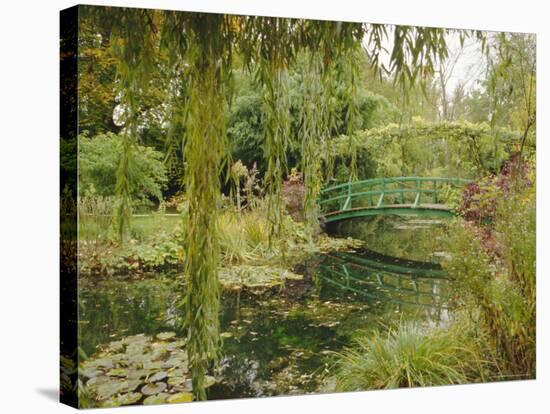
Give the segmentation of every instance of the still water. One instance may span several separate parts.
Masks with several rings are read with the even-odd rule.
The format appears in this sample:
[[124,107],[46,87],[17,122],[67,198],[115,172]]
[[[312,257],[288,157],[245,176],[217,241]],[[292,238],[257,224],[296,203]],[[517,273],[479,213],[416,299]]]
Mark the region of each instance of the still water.
[[[363,239],[367,247],[351,252],[314,255],[294,269],[304,280],[290,281],[283,287],[261,293],[227,291],[222,294],[221,326],[224,338],[223,355],[217,376],[221,380],[209,389],[209,399],[265,396],[285,394],[300,394],[330,390],[329,371],[335,352],[352,343],[354,337],[374,329],[384,329],[400,320],[409,319],[439,323],[449,318],[452,285],[438,263],[445,255],[441,242],[446,229],[445,221],[385,217],[344,222],[330,229],[333,234]],[[96,282],[82,281],[80,288],[80,347],[89,355],[93,354],[97,346],[126,336],[142,333],[151,335],[170,330],[184,336],[178,327],[176,307],[178,296],[173,274],[159,274],[143,280],[110,279]]]

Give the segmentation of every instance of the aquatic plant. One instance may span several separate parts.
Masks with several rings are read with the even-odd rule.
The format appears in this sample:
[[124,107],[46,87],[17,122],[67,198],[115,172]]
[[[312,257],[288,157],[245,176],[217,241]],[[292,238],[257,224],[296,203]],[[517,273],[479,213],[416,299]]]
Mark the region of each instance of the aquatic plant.
[[[81,362],[79,369],[79,396],[83,398],[87,407],[115,407],[124,405],[174,403],[189,402],[193,400],[192,388],[187,355],[185,351],[186,342],[184,338],[178,338],[174,332],[161,332],[154,338],[142,334],[125,337],[100,346],[98,352]],[[205,381],[204,387],[212,386],[216,380],[209,375]]]
[[338,354],[334,375],[337,391],[352,391],[374,389],[459,384],[479,380],[479,356],[460,330],[429,326],[407,321],[383,334],[377,331],[370,335],[358,338],[352,347],[346,349]]

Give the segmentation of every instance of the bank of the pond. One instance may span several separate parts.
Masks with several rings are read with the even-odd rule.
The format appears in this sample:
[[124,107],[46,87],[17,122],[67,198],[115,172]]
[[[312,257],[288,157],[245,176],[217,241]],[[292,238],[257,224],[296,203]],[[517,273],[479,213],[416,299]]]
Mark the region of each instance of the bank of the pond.
[[[331,237],[325,233],[320,233],[312,239],[307,236],[302,223],[296,222],[288,216],[284,216],[284,232],[278,237],[269,236],[269,224],[264,214],[258,211],[239,214],[227,213],[221,216],[218,227],[220,250],[220,281],[224,284],[234,285],[239,280],[248,285],[257,285],[264,281],[270,284],[289,278],[293,278],[292,267],[312,254],[327,252],[350,251],[365,244],[359,239],[348,237]],[[87,236],[79,238],[79,272],[82,277],[108,276],[113,275],[120,276],[145,277],[149,274],[162,271],[182,270],[185,259],[183,246],[185,238],[181,218],[156,214],[150,216],[135,218],[133,226],[136,237],[124,243],[115,243],[105,236],[110,228],[106,225],[103,236],[93,237],[93,230],[97,223],[90,218],[79,224],[81,234]]]

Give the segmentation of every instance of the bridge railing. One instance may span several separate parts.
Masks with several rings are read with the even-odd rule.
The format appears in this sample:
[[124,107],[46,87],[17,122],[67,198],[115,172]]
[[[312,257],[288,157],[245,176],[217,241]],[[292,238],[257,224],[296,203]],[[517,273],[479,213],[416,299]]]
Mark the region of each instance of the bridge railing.
[[467,184],[470,180],[459,178],[437,177],[385,177],[345,183],[323,188],[321,192],[320,202],[321,212],[326,214],[330,212],[343,211],[359,207],[367,207],[378,208],[389,205],[400,205],[409,204],[413,208],[419,207],[420,202],[438,204],[440,192],[445,185],[460,186]]

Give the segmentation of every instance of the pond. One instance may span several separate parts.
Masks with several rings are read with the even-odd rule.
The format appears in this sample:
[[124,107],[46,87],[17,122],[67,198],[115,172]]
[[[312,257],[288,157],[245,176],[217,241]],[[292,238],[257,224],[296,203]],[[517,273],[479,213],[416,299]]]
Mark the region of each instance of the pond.
[[[355,219],[329,228],[332,234],[364,239],[367,247],[351,252],[313,255],[294,269],[304,279],[288,281],[283,287],[261,292],[241,291],[225,291],[222,296],[221,325],[224,341],[221,363],[216,376],[219,381],[208,389],[208,399],[250,397],[330,391],[331,383],[327,375],[334,357],[333,353],[352,343],[354,337],[369,330],[382,329],[403,319],[440,323],[448,319],[452,285],[438,263],[445,254],[440,244],[446,230],[445,221],[385,217],[374,219]],[[176,307],[178,296],[173,274],[158,274],[153,277],[137,280],[114,278],[93,282],[83,279],[80,286],[80,347],[88,355],[93,354],[97,346],[130,335],[144,333],[149,336],[170,330],[184,336],[178,327]]]

